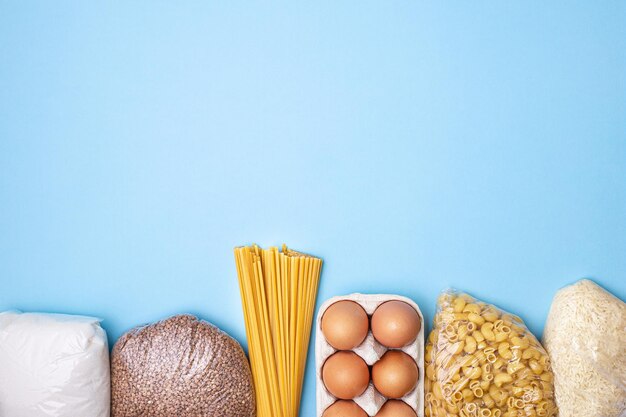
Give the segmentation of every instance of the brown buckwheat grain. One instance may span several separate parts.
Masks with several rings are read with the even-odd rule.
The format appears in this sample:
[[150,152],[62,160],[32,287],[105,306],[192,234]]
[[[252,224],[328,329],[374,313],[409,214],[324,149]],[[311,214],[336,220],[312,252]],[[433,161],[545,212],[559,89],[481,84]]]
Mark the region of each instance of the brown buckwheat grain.
[[156,323],[132,329],[119,339],[113,349],[111,358],[112,402],[111,417],[253,417],[255,413],[254,391],[248,361],[240,345],[232,338],[214,326],[191,315],[179,315]]

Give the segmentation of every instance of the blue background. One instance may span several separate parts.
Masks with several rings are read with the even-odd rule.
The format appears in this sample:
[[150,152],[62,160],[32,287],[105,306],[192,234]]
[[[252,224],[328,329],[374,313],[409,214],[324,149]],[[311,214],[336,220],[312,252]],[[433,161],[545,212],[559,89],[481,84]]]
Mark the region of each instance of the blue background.
[[[521,315],[539,336],[553,295],[563,285],[590,276],[624,300],[626,286],[626,1],[482,2],[347,1],[285,2],[170,2],[0,1],[0,308],[89,314],[101,317],[112,341],[132,326],[179,312],[193,312],[219,325],[244,343],[245,339],[232,247],[253,242],[265,245],[285,243],[325,258],[319,301],[349,292],[385,292],[408,295],[418,302],[430,323],[437,293],[448,286],[459,287]],[[313,416],[315,384],[310,354],[302,416]]]

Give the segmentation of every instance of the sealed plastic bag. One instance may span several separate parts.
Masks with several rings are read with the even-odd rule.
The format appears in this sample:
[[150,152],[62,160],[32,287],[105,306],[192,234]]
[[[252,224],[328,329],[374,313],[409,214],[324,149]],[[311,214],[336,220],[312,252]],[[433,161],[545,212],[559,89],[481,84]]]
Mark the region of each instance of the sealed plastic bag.
[[554,399],[553,376],[548,355],[520,318],[505,312],[492,305],[479,301],[468,295],[450,290],[443,293],[439,298],[433,327],[425,351],[426,378],[425,385],[425,416],[430,417],[547,417],[558,415]]
[[626,304],[591,281],[583,280],[558,291],[553,300],[544,332],[543,341],[552,361],[554,370],[556,399],[561,417],[618,417],[626,415]]
[[96,318],[67,315],[6,312],[0,314],[0,417],[109,417],[110,394],[109,352],[106,335]]
[[112,417],[136,417],[140,416],[161,417],[183,416],[204,417],[253,417],[255,413],[255,398],[248,361],[240,345],[232,338],[216,327],[191,315],[178,315],[152,324],[135,328],[123,335],[114,346],[111,359],[112,385]]

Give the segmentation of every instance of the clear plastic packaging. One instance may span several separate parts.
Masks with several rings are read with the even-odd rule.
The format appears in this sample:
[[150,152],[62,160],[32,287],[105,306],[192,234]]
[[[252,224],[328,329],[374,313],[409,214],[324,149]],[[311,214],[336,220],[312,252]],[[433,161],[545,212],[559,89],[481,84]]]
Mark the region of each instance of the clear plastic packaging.
[[543,343],[551,358],[554,371],[556,400],[561,417],[617,417],[626,416],[626,304],[619,299],[589,280],[582,280],[558,291],[553,300],[543,336]]
[[0,417],[109,417],[110,403],[110,387],[109,354],[106,334],[96,318],[56,314],[5,312],[0,314]]
[[160,417],[183,416],[206,417],[253,417],[255,413],[254,391],[248,361],[240,345],[231,337],[216,327],[191,315],[178,315],[152,324],[135,328],[125,334],[116,342],[111,355],[112,402],[111,417],[132,417],[141,416]]
[[432,332],[429,336],[425,351],[426,380],[425,385],[425,413],[427,417],[548,417],[558,415],[554,399],[553,376],[548,355],[520,318],[465,294],[450,290],[440,294]]

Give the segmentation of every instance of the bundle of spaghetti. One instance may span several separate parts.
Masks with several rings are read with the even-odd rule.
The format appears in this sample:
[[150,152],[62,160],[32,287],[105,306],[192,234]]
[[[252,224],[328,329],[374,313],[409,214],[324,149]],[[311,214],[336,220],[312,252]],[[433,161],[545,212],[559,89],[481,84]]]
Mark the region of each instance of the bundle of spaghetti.
[[234,250],[246,329],[251,366],[256,391],[257,409],[257,417],[296,417],[299,411],[307,353],[309,344],[317,292],[322,263],[321,259],[292,250],[283,245],[282,253],[276,246],[264,249],[255,245],[246,247],[239,247]]

